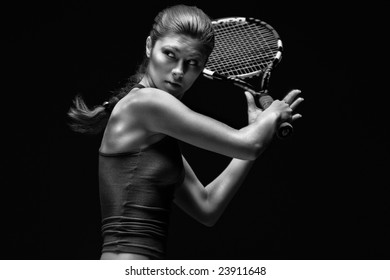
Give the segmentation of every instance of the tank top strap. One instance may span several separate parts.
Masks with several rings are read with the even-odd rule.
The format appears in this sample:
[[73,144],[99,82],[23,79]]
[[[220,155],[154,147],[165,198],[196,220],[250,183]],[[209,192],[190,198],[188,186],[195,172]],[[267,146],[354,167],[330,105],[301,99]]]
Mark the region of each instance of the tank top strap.
[[139,83],[135,84],[132,88],[140,88],[138,89],[142,88],[145,88],[145,86]]

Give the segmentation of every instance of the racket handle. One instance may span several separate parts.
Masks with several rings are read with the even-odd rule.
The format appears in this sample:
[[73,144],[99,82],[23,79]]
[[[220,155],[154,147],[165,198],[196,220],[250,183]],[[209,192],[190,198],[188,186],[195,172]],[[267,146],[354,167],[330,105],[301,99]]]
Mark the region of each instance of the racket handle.
[[[277,137],[281,139],[286,138],[292,134],[293,132],[293,127],[290,123],[286,122],[280,124],[276,133]],[[265,109],[269,107],[272,103],[274,101],[272,97],[270,95],[266,94],[261,94],[260,99],[259,97],[259,102],[263,109]]]

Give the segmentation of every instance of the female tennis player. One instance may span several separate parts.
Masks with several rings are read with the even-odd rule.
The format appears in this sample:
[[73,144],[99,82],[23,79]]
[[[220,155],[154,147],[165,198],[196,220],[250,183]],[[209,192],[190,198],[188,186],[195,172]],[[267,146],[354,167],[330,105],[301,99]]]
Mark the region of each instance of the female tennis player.
[[[299,90],[292,90],[282,101],[276,100],[265,110],[256,107],[254,97],[246,92],[248,104],[248,125],[240,129],[235,129],[223,123],[189,109],[181,101],[184,94],[193,84],[201,73],[214,45],[214,35],[210,18],[201,10],[192,6],[179,5],[167,8],[158,14],[146,43],[145,59],[138,72],[125,87],[113,95],[110,100],[92,109],[88,108],[81,97],[76,97],[69,113],[74,131],[85,133],[103,133],[99,154],[99,184],[102,220],[102,229],[103,241],[101,259],[165,259],[167,234],[171,202],[175,203],[196,220],[208,226],[214,225],[240,186],[255,160],[266,148],[272,139],[279,123],[298,119],[302,116],[293,112],[303,98],[298,98]],[[177,141],[181,141],[233,158],[225,170],[207,186],[203,186],[180,151]]]

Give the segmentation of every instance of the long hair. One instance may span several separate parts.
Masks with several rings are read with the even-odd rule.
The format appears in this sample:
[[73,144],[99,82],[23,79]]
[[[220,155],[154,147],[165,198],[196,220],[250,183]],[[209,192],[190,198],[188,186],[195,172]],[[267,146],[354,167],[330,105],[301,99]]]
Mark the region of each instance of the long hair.
[[[162,10],[155,18],[154,23],[149,35],[151,39],[152,47],[154,47],[156,41],[170,34],[187,35],[200,41],[202,48],[201,50],[207,59],[214,47],[214,34],[210,18],[200,9],[194,6],[176,5]],[[127,95],[133,86],[141,81],[141,80],[146,73],[149,62],[148,58],[145,56],[135,75],[131,76],[124,87],[114,92],[112,96],[105,102],[101,105],[97,105],[91,108],[87,106],[83,98],[79,95],[74,98],[73,102],[73,106],[69,109],[68,114],[70,120],[69,124],[72,130],[81,133],[94,134],[98,134],[103,131],[107,123],[113,108],[120,99]]]

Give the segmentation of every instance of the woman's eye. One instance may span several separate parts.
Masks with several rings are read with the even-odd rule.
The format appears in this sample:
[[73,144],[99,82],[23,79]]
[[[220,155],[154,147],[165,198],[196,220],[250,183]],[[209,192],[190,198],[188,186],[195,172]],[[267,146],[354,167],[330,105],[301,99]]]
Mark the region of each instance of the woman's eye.
[[188,64],[194,66],[198,66],[198,64],[199,64],[197,60],[190,60],[189,59]]
[[173,52],[167,51],[165,53],[168,57],[173,58],[175,58],[175,56]]

